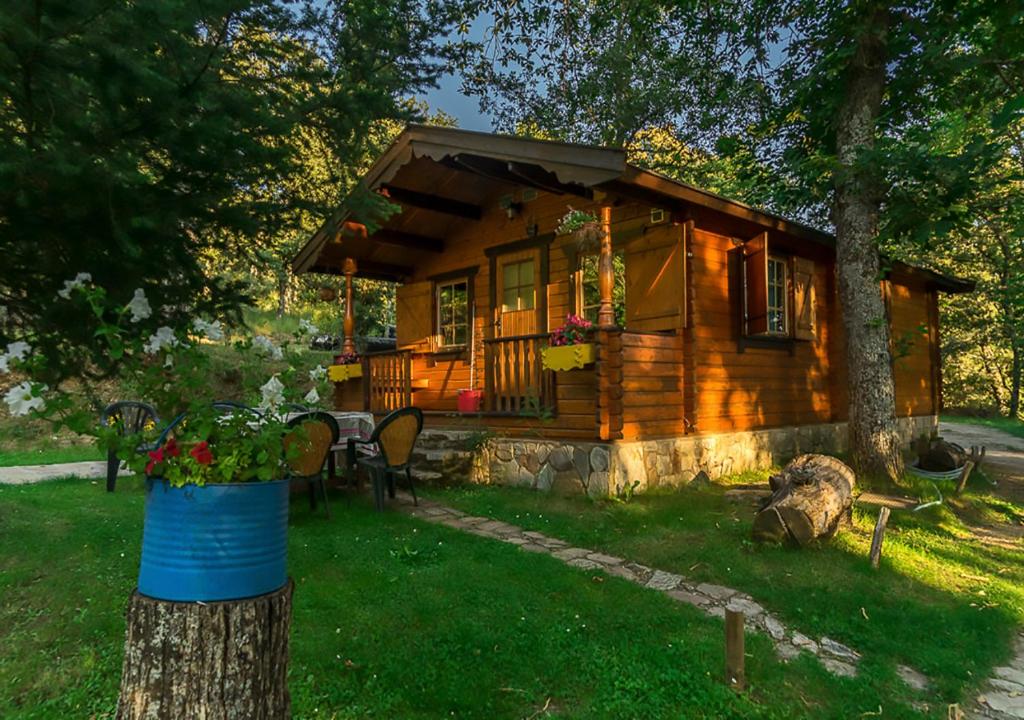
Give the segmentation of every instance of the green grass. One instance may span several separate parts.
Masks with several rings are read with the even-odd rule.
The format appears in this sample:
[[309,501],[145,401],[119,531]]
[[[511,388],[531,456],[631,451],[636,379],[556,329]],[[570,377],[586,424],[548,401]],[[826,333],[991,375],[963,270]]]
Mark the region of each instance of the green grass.
[[[703,490],[687,489],[671,494],[637,496],[629,503],[601,502],[493,488],[462,488],[437,493],[441,499],[467,512],[492,516],[587,547],[597,548],[696,580],[719,583],[744,590],[793,627],[807,634],[826,635],[865,652],[865,662],[889,668],[903,662],[928,674],[941,697],[948,702],[964,701],[991,669],[1009,656],[1013,628],[1024,620],[1024,567],[1020,545],[1012,550],[976,542],[947,507],[916,514],[895,511],[889,523],[881,570],[872,572],[867,557],[876,512],[854,511],[854,527],[838,534],[832,541],[801,550],[751,543],[753,508],[749,502],[737,503],[726,497],[727,486],[716,484]],[[999,500],[990,512],[1024,519],[1024,508],[1008,508]],[[751,474],[735,480],[765,482],[765,474]]]
[[1020,419],[1001,417],[983,417],[952,415],[943,414],[940,419],[945,422],[979,425],[990,427],[1003,431],[1018,437],[1024,437],[1024,423]]
[[[884,709],[885,718],[923,717],[909,706],[914,694],[900,686],[888,664],[869,654],[857,679],[835,679],[807,656],[786,665],[777,662],[765,636],[751,635],[747,639],[749,692],[736,695],[720,681],[724,661],[722,623],[657,593],[620,580],[565,566],[557,560],[390,512],[375,514],[366,499],[335,496],[333,521],[310,513],[302,501],[294,503],[290,539],[290,569],[295,581],[290,684],[295,718],[678,718],[849,718]],[[111,718],[115,706],[124,630],[123,612],[139,563],[143,497],[138,482],[128,479],[111,495],[88,481],[62,481],[27,487],[0,487],[0,718]],[[527,502],[525,495],[462,494],[464,501],[511,505]],[[567,508],[610,529],[587,505],[558,505],[560,513]],[[625,518],[645,506],[639,503],[610,511]],[[801,556],[787,555],[788,567],[805,561]],[[942,625],[919,631],[943,633]],[[930,717],[944,716],[936,705]]]
[[47,422],[11,416],[7,413],[0,411],[0,467],[33,464],[48,464],[103,459],[103,455],[90,438],[76,435],[67,431],[55,431]]
[[41,447],[29,450],[0,451],[0,467],[7,467],[23,465],[50,464],[97,460],[102,460],[106,457],[93,445],[75,445],[64,447],[51,448]]

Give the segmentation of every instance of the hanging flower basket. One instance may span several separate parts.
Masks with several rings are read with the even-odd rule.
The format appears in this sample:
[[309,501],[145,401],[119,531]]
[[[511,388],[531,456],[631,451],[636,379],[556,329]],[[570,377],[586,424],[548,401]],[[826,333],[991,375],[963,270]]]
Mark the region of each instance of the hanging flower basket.
[[337,297],[337,291],[333,288],[324,286],[319,288],[319,297],[321,301],[329,302],[334,301]]
[[604,233],[603,229],[599,221],[593,214],[580,210],[576,210],[569,206],[569,211],[561,220],[557,232],[563,235],[572,235],[576,240],[579,252],[584,253],[590,253],[600,249],[601,243]]
[[331,381],[336,382],[344,382],[356,378],[362,377],[362,367],[361,363],[351,363],[347,364],[333,365],[328,368],[328,376]]

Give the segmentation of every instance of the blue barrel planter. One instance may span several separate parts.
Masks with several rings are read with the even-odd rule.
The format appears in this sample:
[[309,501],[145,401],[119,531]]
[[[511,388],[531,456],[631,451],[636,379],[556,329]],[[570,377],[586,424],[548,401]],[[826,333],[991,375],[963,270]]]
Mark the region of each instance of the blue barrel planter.
[[183,602],[236,600],[265,594],[281,588],[287,582],[287,537],[289,480],[176,487],[157,477],[147,481],[144,530],[138,590],[142,594],[156,599]]

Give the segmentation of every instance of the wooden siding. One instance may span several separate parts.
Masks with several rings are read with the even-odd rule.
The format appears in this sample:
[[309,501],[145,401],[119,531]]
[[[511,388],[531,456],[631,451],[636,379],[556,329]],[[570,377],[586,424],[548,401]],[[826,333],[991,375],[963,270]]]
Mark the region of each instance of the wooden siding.
[[[499,206],[500,191],[484,201],[481,221],[453,223],[445,238],[445,250],[419,261],[409,283],[424,283],[465,270],[472,286],[473,349],[429,353],[430,342],[408,337],[405,327],[398,333],[412,348],[412,403],[427,412],[427,424],[490,429],[499,433],[594,440],[636,439],[840,421],[848,416],[844,341],[837,299],[833,253],[828,248],[773,231],[768,234],[769,250],[794,259],[791,269],[799,267],[801,282],[809,272],[811,284],[799,296],[813,298],[813,329],[809,320],[800,329],[806,339],[772,342],[742,337],[742,260],[736,246],[753,236],[734,238],[733,227],[704,211],[681,223],[650,224],[650,205],[631,201],[613,207],[613,245],[663,274],[658,280],[657,312],[634,314],[633,327],[598,334],[599,360],[595,367],[555,375],[552,385],[558,414],[550,421],[521,414],[457,416],[456,397],[460,388],[486,388],[484,340],[497,336],[491,273],[506,258],[536,251],[538,272],[549,279],[536,302],[541,334],[559,325],[575,308],[574,272],[579,251],[573,239],[553,235],[568,206],[596,212],[598,206],[579,197],[542,193],[523,203],[520,213],[511,220]],[[901,416],[936,412],[939,390],[935,357],[938,341],[935,292],[906,278],[893,278],[890,296],[894,340],[908,352],[896,361],[897,411]],[[362,409],[361,381],[352,381],[336,388],[336,406],[346,409]],[[433,304],[433,297],[419,295],[420,302]],[[796,308],[790,308],[790,323],[796,323]],[[633,272],[633,286],[643,285]]]

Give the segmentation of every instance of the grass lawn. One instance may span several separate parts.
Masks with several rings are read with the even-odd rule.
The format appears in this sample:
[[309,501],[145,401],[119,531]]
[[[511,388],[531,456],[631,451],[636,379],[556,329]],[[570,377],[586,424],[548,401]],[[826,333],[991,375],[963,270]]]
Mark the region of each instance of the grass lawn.
[[105,457],[93,443],[91,438],[79,436],[67,431],[54,432],[53,428],[45,422],[12,417],[5,412],[0,412],[0,467],[23,465],[47,464],[93,460],[99,460]]
[[[334,520],[311,514],[303,501],[293,505],[289,569],[296,581],[290,680],[295,718],[849,718],[884,709],[885,718],[923,717],[908,706],[915,696],[900,685],[885,661],[868,656],[857,679],[835,679],[808,656],[782,666],[762,635],[747,636],[749,693],[735,694],[720,681],[723,665],[723,625],[690,607],[621,580],[567,567],[557,560],[389,512],[378,516],[365,498],[334,497]],[[124,480],[113,495],[90,481],[60,481],[43,485],[0,488],[0,718],[110,718],[115,707],[122,650],[125,603],[138,567],[143,497],[138,481]],[[614,508],[556,502],[553,516],[529,510],[534,525],[591,538],[612,532],[623,522],[669,544],[677,538],[658,530],[669,507],[662,498]],[[513,517],[540,496],[484,492],[459,494],[460,502],[504,509]],[[740,554],[792,569],[806,561],[803,556],[741,549]],[[976,631],[1005,627],[1001,608],[974,611]],[[832,614],[814,595],[798,603],[807,612]],[[701,507],[699,496],[680,496],[672,513]],[[944,634],[943,624],[915,628],[920,635]],[[845,590],[829,594],[830,602],[842,603]],[[991,639],[993,658],[1004,644]],[[728,515],[716,520],[733,531]],[[721,571],[739,576],[739,565]],[[930,717],[945,717],[935,705]]]
[[[813,636],[826,635],[862,651],[867,672],[884,672],[903,662],[927,674],[935,683],[939,696],[948,702],[965,701],[991,669],[1009,656],[1012,628],[1024,621],[1024,555],[1019,544],[1013,550],[977,542],[947,507],[915,514],[894,511],[886,537],[882,567],[877,573],[870,569],[867,557],[876,512],[854,511],[854,527],[838,534],[831,542],[803,550],[755,545],[750,541],[753,510],[749,502],[735,502],[726,495],[728,484],[714,484],[708,488],[639,496],[626,503],[546,496],[532,492],[480,487],[433,492],[437,498],[470,513],[492,516],[587,547],[593,547],[698,580],[719,583],[744,590],[796,629]],[[1024,509],[997,499],[975,498],[983,516],[1024,519]],[[766,474],[748,474],[732,480],[766,483]]]
[[1018,437],[1024,437],[1024,422],[1015,418],[997,417],[986,418],[982,417],[951,415],[941,415],[941,421],[946,422],[966,424],[981,425],[998,429]]

